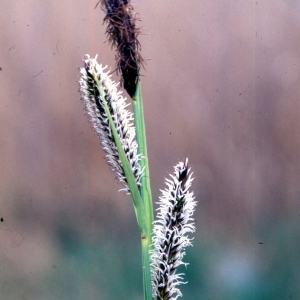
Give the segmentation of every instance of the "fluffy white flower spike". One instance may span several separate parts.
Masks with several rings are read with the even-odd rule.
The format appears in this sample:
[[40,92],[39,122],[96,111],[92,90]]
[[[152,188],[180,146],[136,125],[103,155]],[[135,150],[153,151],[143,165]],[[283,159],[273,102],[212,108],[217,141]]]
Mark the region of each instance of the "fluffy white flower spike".
[[176,165],[174,175],[170,175],[172,179],[166,179],[167,188],[163,190],[160,198],[158,212],[157,216],[158,220],[154,222],[154,232],[153,239],[154,249],[151,257],[153,297],[154,300],[175,300],[182,295],[177,286],[182,283],[182,274],[176,274],[177,267],[181,265],[188,265],[182,261],[185,254],[184,249],[191,244],[191,240],[187,234],[195,232],[194,221],[192,218],[196,204],[193,193],[189,191],[193,180],[188,165],[188,158],[185,162],[181,162]]
[[[81,74],[81,78],[79,82],[80,86],[81,97],[85,105],[88,117],[97,134],[101,140],[103,148],[106,153],[107,162],[117,174],[118,179],[123,185],[126,191],[130,193],[125,174],[118,151],[115,139],[109,121],[109,117],[105,109],[105,102],[108,107],[110,115],[112,119],[121,143],[134,175],[137,185],[140,186],[140,181],[143,171],[140,167],[139,163],[140,157],[137,153],[137,144],[135,138],[135,130],[132,122],[133,118],[132,113],[126,109],[126,98],[122,97],[121,92],[117,90],[117,84],[112,81],[108,73],[104,72],[107,67],[103,67],[96,62],[97,56],[91,59],[89,55],[85,55],[84,60],[84,68],[80,69]],[[99,86],[101,90],[100,93]]]

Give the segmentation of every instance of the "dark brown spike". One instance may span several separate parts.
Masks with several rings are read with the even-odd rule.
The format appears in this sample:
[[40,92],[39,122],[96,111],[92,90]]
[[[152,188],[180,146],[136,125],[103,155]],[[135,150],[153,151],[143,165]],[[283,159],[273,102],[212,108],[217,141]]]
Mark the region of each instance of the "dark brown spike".
[[100,4],[102,9],[106,14],[103,21],[107,23],[106,33],[109,43],[117,49],[116,61],[117,69],[122,75],[121,83],[132,98],[135,94],[137,85],[139,78],[140,67],[144,61],[140,53],[141,46],[137,38],[141,29],[136,27],[136,22],[138,19],[135,14],[132,6],[129,2],[129,0],[101,0],[97,3],[95,8]]

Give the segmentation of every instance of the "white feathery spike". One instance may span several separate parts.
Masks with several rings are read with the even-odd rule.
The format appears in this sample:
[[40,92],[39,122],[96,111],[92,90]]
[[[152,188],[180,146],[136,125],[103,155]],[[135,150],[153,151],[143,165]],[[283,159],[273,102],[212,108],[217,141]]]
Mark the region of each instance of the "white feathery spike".
[[188,165],[188,158],[186,161],[178,163],[174,168],[175,170],[174,175],[170,175],[171,179],[166,179],[167,188],[163,190],[160,198],[157,219],[154,223],[153,242],[154,249],[151,254],[151,265],[153,296],[153,300],[175,300],[182,295],[177,286],[184,283],[182,279],[183,274],[176,274],[176,269],[181,265],[188,265],[182,261],[185,254],[184,248],[191,245],[191,238],[187,235],[195,231],[193,215],[195,209],[196,203],[193,193],[189,191],[193,180]]
[[108,117],[104,107],[103,100],[96,84],[100,84],[105,95],[104,97],[108,106],[126,156],[132,168],[133,173],[136,179],[136,183],[140,186],[143,173],[139,163],[141,156],[137,154],[137,144],[135,138],[135,129],[132,122],[133,118],[133,114],[127,109],[128,105],[125,98],[122,96],[122,92],[117,90],[118,84],[111,80],[111,76],[106,72],[107,66],[103,67],[97,63],[97,56],[91,59],[89,55],[84,55],[84,68],[80,68],[81,78],[79,82],[80,86],[81,98],[84,102],[87,114],[94,129],[101,141],[103,148],[106,153],[106,158],[108,163],[117,174],[118,181],[123,184],[125,192],[130,193],[127,181],[110,126]]

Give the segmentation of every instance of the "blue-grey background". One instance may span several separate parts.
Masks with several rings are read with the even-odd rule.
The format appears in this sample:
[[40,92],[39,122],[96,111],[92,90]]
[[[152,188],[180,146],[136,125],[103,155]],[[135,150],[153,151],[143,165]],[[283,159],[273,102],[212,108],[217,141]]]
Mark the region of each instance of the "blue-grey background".
[[[185,278],[189,283],[181,287],[185,299],[216,300],[267,300],[300,299],[300,202],[300,100],[300,3],[293,0],[236,1],[186,0],[137,0],[132,3],[140,16],[142,53],[147,62],[142,81],[152,188],[155,202],[164,186],[164,180],[180,160],[188,157],[195,177],[193,188],[198,204],[195,216],[197,229],[193,247],[187,249]],[[102,24],[104,15],[100,8],[94,9],[97,1],[61,0],[46,1],[36,0],[1,0],[0,9],[0,215],[4,220],[0,225],[0,298],[5,300],[28,299],[32,300],[143,299],[140,242],[131,199],[119,190],[120,186],[103,158],[104,154],[85,114],[78,90],[79,69],[84,54],[99,55],[97,60],[114,68],[114,53],[106,41]]]

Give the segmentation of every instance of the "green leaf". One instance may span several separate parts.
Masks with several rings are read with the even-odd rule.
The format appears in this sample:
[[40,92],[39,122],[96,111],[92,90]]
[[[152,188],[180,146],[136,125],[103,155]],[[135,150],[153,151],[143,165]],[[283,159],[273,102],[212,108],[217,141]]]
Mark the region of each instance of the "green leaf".
[[109,109],[101,83],[95,78],[97,84],[97,88],[99,92],[104,105],[105,110],[108,117],[113,136],[118,150],[119,155],[122,165],[133,202],[138,224],[142,233],[145,227],[144,225],[145,221],[143,214],[144,207],[138,186],[130,164],[128,160],[122,145],[120,138],[118,134]]

